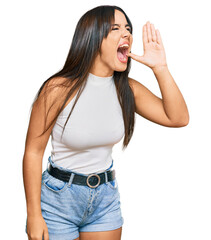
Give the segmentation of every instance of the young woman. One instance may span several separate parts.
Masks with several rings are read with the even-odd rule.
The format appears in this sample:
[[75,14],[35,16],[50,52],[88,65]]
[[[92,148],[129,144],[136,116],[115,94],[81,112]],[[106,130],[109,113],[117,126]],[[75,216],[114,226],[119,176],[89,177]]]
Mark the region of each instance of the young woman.
[[[134,117],[136,113],[151,121],[164,126],[173,127],[182,127],[187,125],[189,121],[189,116],[186,104],[181,93],[168,70],[164,48],[159,31],[154,29],[154,25],[147,22],[143,27],[143,34],[144,56],[138,56],[130,52],[133,40],[132,33],[132,25],[126,13],[120,7],[107,5],[94,8],[84,14],[78,22],[67,58],[63,68],[44,82],[38,92],[33,104],[26,140],[25,151],[23,161],[23,174],[27,208],[26,232],[29,239],[69,240],[73,239],[88,240],[117,240],[121,239],[123,220],[120,203],[120,196],[111,154],[113,145],[119,142],[124,135],[123,149],[127,146],[132,136],[134,128]],[[162,95],[162,99],[158,97],[136,80],[128,77],[130,68],[131,58],[151,68],[158,82]],[[42,173],[42,159],[50,134],[52,141],[52,151],[48,161],[47,169]]]

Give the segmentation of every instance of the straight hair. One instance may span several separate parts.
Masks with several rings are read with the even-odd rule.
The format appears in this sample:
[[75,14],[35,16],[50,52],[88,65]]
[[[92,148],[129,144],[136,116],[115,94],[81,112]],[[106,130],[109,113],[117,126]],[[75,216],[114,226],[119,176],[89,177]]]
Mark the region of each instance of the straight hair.
[[[110,31],[115,18],[115,10],[121,11],[124,15],[130,27],[131,35],[133,30],[132,23],[124,11],[120,7],[108,5],[103,5],[94,8],[86,12],[79,20],[76,27],[68,55],[62,69],[48,78],[42,85],[38,91],[35,97],[31,107],[32,108],[36,100],[37,100],[45,85],[47,86],[52,79],[59,77],[64,78],[64,83],[55,85],[56,86],[60,86],[68,88],[73,85],[65,96],[65,99],[61,107],[54,118],[46,128],[46,120],[52,105],[48,111],[45,120],[45,124],[44,131],[38,137],[43,135],[51,126],[63,109],[66,103],[76,89],[79,89],[78,93],[71,110],[68,116],[63,129],[62,136],[68,120],[86,84],[88,75],[94,61],[98,53],[100,53],[101,46],[103,39],[107,37]],[[127,67],[125,71],[121,72],[115,71],[113,75],[118,99],[121,107],[124,121],[125,136],[123,141],[122,150],[126,148],[130,141],[134,130],[135,118],[135,104],[134,95],[128,81],[128,76],[131,66],[131,58],[128,57]]]

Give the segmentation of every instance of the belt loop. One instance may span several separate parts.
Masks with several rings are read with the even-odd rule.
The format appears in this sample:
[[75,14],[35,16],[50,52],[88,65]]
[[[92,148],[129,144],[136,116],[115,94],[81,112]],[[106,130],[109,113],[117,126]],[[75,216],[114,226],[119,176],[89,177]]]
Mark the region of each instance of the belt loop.
[[70,187],[73,181],[73,179],[75,175],[74,173],[71,173],[70,180],[69,178],[68,186]]
[[109,168],[105,170],[108,171],[113,167],[113,160],[112,158],[112,162]]
[[106,173],[105,171],[105,183],[109,182],[108,181],[107,171]]

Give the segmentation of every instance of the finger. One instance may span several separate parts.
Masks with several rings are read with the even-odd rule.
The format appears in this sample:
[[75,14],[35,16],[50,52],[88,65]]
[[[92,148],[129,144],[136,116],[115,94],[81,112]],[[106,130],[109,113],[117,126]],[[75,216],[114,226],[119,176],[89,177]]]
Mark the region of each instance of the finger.
[[147,35],[147,30],[146,23],[143,27],[143,32],[142,37],[144,45],[145,44],[148,42]]
[[162,45],[163,45],[162,41],[159,30],[158,29],[156,30],[157,42]]
[[48,231],[44,230],[44,235],[43,233],[44,237],[43,240],[49,240],[49,236]]
[[151,24],[151,29],[152,37],[152,41],[156,42],[157,39],[155,31],[154,24]]
[[151,22],[147,21],[147,34],[148,42],[151,42],[152,40],[151,31],[150,27],[150,23]]
[[138,56],[138,55],[132,53],[128,53],[127,56],[130,57],[135,60],[139,62],[142,62],[143,57],[142,56]]

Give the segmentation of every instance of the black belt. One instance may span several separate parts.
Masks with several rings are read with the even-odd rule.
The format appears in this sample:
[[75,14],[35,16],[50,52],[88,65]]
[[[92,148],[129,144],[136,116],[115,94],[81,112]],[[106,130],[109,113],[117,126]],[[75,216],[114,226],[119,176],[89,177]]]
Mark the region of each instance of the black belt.
[[[97,174],[90,174],[87,176],[77,175],[79,174],[74,173],[74,175],[72,183],[75,184],[88,186],[92,188],[95,188],[101,184],[105,183],[106,182],[106,178],[105,174],[107,174],[107,181],[111,181],[115,179],[115,170],[110,170]],[[54,177],[63,181],[68,182],[70,178],[73,173],[62,170],[58,168],[53,167],[51,164],[49,164],[47,169],[48,173]]]

